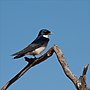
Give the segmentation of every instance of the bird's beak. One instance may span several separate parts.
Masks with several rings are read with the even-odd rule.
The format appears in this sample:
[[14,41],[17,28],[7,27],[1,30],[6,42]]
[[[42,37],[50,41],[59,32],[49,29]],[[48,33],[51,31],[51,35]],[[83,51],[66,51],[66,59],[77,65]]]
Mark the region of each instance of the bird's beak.
[[50,32],[49,35],[50,35],[54,33]]

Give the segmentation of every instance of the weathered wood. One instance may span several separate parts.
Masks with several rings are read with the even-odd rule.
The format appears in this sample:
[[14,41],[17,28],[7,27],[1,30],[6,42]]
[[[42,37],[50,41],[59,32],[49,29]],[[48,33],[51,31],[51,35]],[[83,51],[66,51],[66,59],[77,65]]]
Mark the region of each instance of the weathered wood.
[[17,80],[23,75],[26,73],[24,72],[26,72],[32,67],[46,60],[48,60],[46,59],[53,55],[54,51],[55,52],[59,62],[62,67],[63,70],[66,76],[72,81],[75,86],[77,90],[88,90],[88,87],[86,81],[86,73],[88,69],[89,64],[84,67],[83,71],[82,76],[80,76],[79,80],[76,76],[76,75],[73,74],[69,68],[69,65],[67,63],[63,53],[57,45],[55,45],[49,49],[45,54],[38,58],[29,58],[25,57],[25,61],[29,62],[28,63],[19,73],[4,85],[1,89],[1,90],[5,90]]

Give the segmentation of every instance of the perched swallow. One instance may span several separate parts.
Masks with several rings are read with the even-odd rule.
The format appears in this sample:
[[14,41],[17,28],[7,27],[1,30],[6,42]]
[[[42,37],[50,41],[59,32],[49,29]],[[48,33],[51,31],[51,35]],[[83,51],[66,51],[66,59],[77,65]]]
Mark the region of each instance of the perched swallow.
[[13,58],[16,59],[22,57],[26,55],[33,55],[35,58],[35,54],[36,55],[43,53],[41,52],[45,50],[49,41],[49,40],[48,36],[52,33],[50,31],[46,29],[42,29],[39,33],[37,37],[32,43],[22,50],[11,55],[16,57]]

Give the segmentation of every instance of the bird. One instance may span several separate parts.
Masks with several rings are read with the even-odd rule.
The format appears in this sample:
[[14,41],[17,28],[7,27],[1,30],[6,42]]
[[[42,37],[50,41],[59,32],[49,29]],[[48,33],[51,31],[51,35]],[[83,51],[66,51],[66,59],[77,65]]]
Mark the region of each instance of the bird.
[[49,40],[49,35],[53,34],[52,33],[52,32],[46,29],[41,29],[38,35],[34,41],[26,47],[20,51],[19,51],[11,55],[15,57],[12,59],[17,59],[22,57],[26,55],[33,55],[35,59],[37,57],[35,56],[40,54],[45,50],[50,39]]

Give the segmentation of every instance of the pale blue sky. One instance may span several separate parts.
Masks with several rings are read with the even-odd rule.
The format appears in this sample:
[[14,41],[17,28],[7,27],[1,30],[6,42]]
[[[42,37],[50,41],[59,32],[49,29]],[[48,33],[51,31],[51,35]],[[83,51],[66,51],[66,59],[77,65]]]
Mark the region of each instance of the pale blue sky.
[[[86,64],[90,64],[90,0],[21,0],[0,0],[0,88],[8,81],[20,71],[27,63],[25,62],[23,58],[14,61],[10,55],[22,49],[30,43],[35,39],[40,29],[44,28],[48,29],[54,33],[50,37],[50,41],[47,48],[44,52],[46,52],[49,48],[55,44],[56,44],[60,47],[63,52],[72,72],[77,76],[79,77],[81,75],[83,68]],[[7,89],[9,90],[76,90],[74,86],[70,80],[66,77],[60,65],[59,64],[55,54],[51,57],[46,61],[32,68],[27,72],[18,80],[12,85]],[[89,69],[87,73],[87,81],[89,88],[90,86],[90,66]]]

